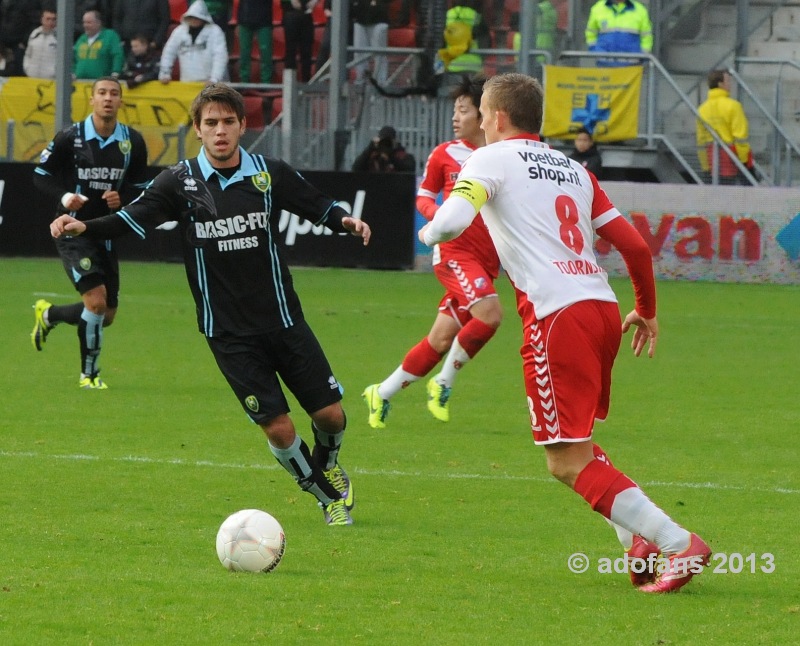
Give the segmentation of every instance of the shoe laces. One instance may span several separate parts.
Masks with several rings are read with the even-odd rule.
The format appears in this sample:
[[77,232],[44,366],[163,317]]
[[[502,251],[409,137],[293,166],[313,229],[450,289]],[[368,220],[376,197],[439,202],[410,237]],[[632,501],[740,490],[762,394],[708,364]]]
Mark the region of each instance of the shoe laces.
[[325,507],[326,514],[328,518],[328,524],[337,525],[341,525],[348,524],[349,516],[343,499],[332,501],[329,505]]
[[347,489],[348,483],[343,470],[337,465],[324,473],[326,477],[336,490],[342,493]]
[[445,407],[449,399],[451,392],[451,387],[443,386],[445,385],[440,385],[440,390],[438,400],[440,406]]

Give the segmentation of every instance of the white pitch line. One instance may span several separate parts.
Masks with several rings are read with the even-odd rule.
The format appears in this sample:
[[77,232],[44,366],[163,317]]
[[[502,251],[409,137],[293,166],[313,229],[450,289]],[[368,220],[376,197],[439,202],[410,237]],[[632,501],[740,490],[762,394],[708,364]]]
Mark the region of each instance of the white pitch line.
[[[103,457],[83,454],[43,454],[35,452],[22,452],[0,451],[0,457],[13,458],[24,458],[78,461],[116,462],[169,465],[225,469],[270,471],[283,469],[279,465],[228,463],[222,463],[204,460],[187,460],[179,458],[153,458],[142,456]],[[455,480],[459,479],[556,483],[552,477],[528,476],[521,476],[505,474],[431,473],[416,471],[388,470],[378,470],[348,467],[348,471],[362,475],[384,477],[401,477],[447,479]],[[781,487],[756,487],[736,485],[728,485],[710,482],[676,482],[651,481],[643,483],[645,487],[660,487],[684,489],[705,489],[721,491],[772,493],[794,495],[800,494],[800,490]]]

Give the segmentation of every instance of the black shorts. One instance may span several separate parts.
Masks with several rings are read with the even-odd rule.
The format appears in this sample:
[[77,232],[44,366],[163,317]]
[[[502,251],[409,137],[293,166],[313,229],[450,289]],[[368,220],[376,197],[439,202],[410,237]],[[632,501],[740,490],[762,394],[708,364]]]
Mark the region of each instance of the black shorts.
[[266,334],[253,336],[234,336],[210,337],[206,339],[218,365],[248,416],[256,423],[264,423],[291,410],[280,384],[279,377],[309,415],[342,399],[341,388],[333,373],[320,345],[307,323],[303,320],[291,327]]
[[63,237],[55,240],[56,246],[67,274],[79,293],[83,294],[92,289],[104,284],[106,288],[106,305],[110,308],[116,308],[118,303],[120,283],[119,266],[117,255],[110,242],[93,240],[80,237]]

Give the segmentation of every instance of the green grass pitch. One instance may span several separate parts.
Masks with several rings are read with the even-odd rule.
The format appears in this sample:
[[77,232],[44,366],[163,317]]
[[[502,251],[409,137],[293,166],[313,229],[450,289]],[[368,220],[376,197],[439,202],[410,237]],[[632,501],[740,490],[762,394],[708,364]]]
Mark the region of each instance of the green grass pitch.
[[[543,452],[531,440],[519,360],[520,327],[506,279],[499,282],[507,319],[495,338],[459,376],[451,403],[451,423],[441,424],[427,414],[423,382],[397,395],[385,431],[368,428],[361,390],[386,376],[431,325],[441,291],[432,274],[309,269],[295,269],[295,281],[307,315],[343,384],[349,423],[341,460],[356,486],[355,526],[329,529],[310,495],[301,493],[272,458],[260,429],[248,421],[219,373],[197,327],[182,265],[123,263],[120,314],[106,333],[102,363],[107,392],[78,390],[78,347],[74,329],[62,325],[50,335],[44,353],[35,353],[29,339],[36,297],[63,304],[76,299],[57,259],[0,259],[4,285],[0,295],[0,366],[0,645],[142,644],[526,645],[531,644],[796,644],[800,613],[798,514],[800,499],[798,378],[800,374],[800,286],[659,283],[661,337],[655,360],[633,357],[625,337],[615,370],[611,415],[594,436],[614,461],[677,521],[702,535],[719,554],[756,555],[739,573],[705,572],[677,595],[654,597],[633,590],[625,574],[602,574],[594,567],[599,559],[621,556],[612,529],[576,495],[547,476]],[[268,575],[232,574],[220,567],[214,548],[215,533],[226,515],[248,506],[267,510],[282,522],[288,547],[279,569]],[[575,552],[585,553],[593,565],[585,574],[570,573],[566,559]],[[632,306],[629,285],[613,281],[625,312]],[[308,420],[295,404],[293,414],[300,433],[309,439]],[[775,572],[761,572],[763,553],[774,554]]]

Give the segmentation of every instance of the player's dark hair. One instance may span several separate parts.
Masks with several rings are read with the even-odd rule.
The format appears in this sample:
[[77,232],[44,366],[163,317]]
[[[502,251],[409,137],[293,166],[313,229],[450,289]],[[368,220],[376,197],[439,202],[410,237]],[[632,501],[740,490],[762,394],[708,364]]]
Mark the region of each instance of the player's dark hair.
[[122,85],[118,78],[113,76],[103,76],[94,80],[92,87],[91,94],[94,94],[97,84],[104,81],[116,83],[119,87],[120,95],[122,94]]
[[591,131],[584,126],[582,126],[575,131],[575,135],[585,134],[589,136],[590,140],[593,140],[593,135]]
[[454,101],[461,97],[469,97],[473,104],[477,109],[480,118],[480,103],[484,85],[486,81],[486,77],[482,74],[469,75],[465,74],[461,78],[459,82],[451,88],[450,97]]
[[224,83],[214,83],[207,86],[196,96],[191,105],[190,112],[193,124],[199,128],[203,109],[207,104],[216,103],[225,106],[235,113],[240,122],[244,120],[245,114],[245,108],[243,98],[241,94],[230,86]]
[[709,72],[707,79],[709,89],[713,89],[717,88],[724,82],[727,71],[723,69],[716,69]]
[[497,75],[487,80],[482,91],[489,96],[488,106],[493,110],[505,112],[508,116],[512,126],[524,132],[538,134],[541,128],[543,111],[543,91],[541,85],[535,78],[519,73],[507,73]]

